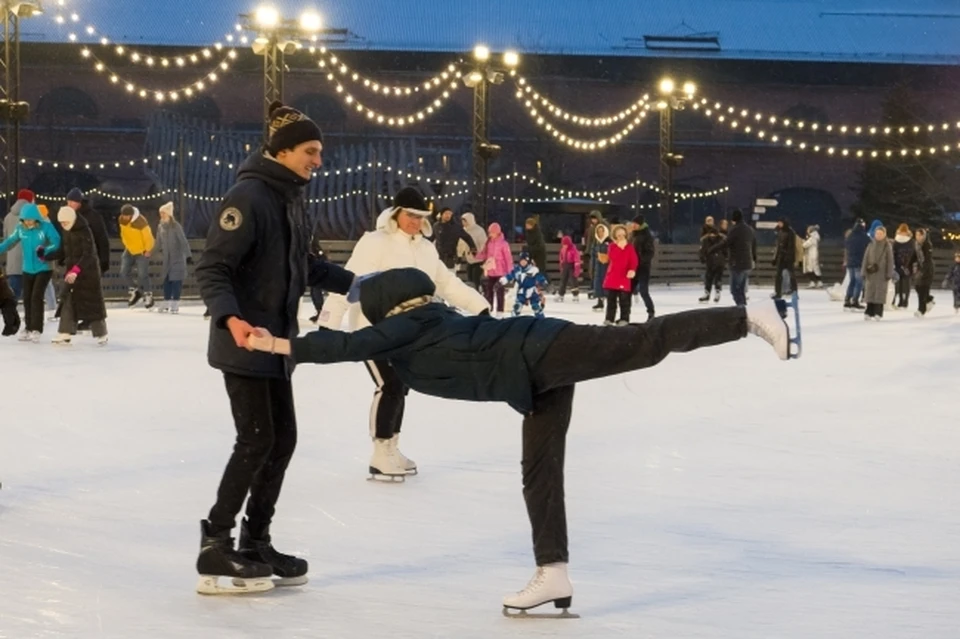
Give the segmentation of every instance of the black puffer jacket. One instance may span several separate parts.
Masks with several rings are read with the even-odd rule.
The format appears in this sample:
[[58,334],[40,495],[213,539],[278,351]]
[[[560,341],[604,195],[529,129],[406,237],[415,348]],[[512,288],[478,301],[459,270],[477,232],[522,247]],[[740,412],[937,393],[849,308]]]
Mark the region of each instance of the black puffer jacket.
[[702,231],[699,254],[701,263],[705,264],[708,269],[721,268],[724,266],[726,257],[723,251],[712,252],[713,247],[720,245],[723,242],[724,238],[714,226],[704,225]]
[[633,234],[632,243],[639,258],[639,270],[643,269],[650,270],[656,251],[656,247],[653,236],[648,224],[645,223]]
[[[386,271],[364,282],[360,288],[360,307],[373,326],[351,333],[322,329],[292,342],[292,357],[297,362],[331,363],[343,361],[388,360],[402,381],[412,389],[425,394],[452,399],[505,402],[521,413],[532,411],[534,390],[530,379],[531,373],[556,337],[570,322],[549,318],[539,319],[529,316],[499,320],[486,316],[464,316],[446,305],[428,302],[436,287],[427,275],[413,267]],[[419,298],[422,305],[387,317],[389,313],[403,303]]]
[[547,276],[546,249],[545,240],[538,220],[531,228],[525,228],[525,241],[524,250],[529,253],[534,263],[545,277]]
[[292,361],[283,357],[238,348],[226,326],[227,319],[235,315],[256,327],[267,327],[274,335],[294,338],[299,332],[297,317],[300,301],[308,285],[346,294],[353,279],[352,274],[338,266],[309,255],[310,233],[304,214],[302,188],[308,182],[279,163],[259,153],[247,159],[239,169],[237,182],[228,192],[209,230],[206,245],[195,271],[201,294],[211,315],[208,360],[212,367],[228,372],[256,377],[288,378],[293,369]]
[[932,252],[932,245],[930,241],[926,240],[918,247],[919,271],[915,283],[919,286],[932,286],[934,277],[935,265]]
[[725,238],[709,251],[714,253],[726,250],[729,254],[729,263],[731,270],[740,271],[752,270],[756,261],[756,242],[754,230],[747,224],[742,222],[733,224]]
[[101,274],[105,273],[109,270],[110,264],[110,250],[109,239],[105,223],[101,214],[90,206],[88,201],[83,201],[77,213],[79,217],[85,219],[88,225],[94,241]]
[[786,268],[791,270],[795,267],[796,259],[796,235],[787,222],[782,221],[782,226],[778,230],[773,265],[780,269]]
[[453,268],[456,263],[458,241],[462,239],[469,246],[470,250],[475,252],[478,250],[475,241],[456,219],[451,218],[450,222],[438,222],[433,228],[434,241],[440,259],[447,268]]

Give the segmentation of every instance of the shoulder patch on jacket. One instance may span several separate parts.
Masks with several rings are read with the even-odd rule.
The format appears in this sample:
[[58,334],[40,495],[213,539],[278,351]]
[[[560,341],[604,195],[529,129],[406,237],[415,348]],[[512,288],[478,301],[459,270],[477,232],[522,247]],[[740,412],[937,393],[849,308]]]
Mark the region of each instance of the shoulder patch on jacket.
[[240,210],[234,207],[228,207],[220,214],[219,221],[220,227],[225,231],[233,231],[239,228],[243,222],[243,216]]

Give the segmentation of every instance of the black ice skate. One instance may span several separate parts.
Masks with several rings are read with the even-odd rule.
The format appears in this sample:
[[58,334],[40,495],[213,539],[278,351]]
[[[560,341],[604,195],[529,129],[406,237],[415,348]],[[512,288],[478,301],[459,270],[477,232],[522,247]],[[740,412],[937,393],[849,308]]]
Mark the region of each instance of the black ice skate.
[[142,290],[130,288],[128,298],[128,307],[132,307],[136,305],[140,300],[143,296]]
[[[270,565],[247,559],[233,548],[233,539],[227,531],[211,535],[209,521],[201,520],[201,549],[197,562],[197,569],[200,576],[196,592],[206,595],[227,594],[241,594],[268,591],[275,587],[270,577],[273,571]],[[231,578],[231,586],[224,586],[219,583],[219,577]]]
[[4,327],[2,333],[3,336],[9,336],[16,335],[20,328],[21,324],[21,320],[18,314],[16,300],[0,305],[0,311],[4,321]]
[[265,532],[260,539],[254,539],[250,536],[248,520],[242,519],[239,543],[239,554],[249,561],[267,565],[275,576],[272,582],[278,586],[294,586],[307,584],[308,561],[278,552],[272,545],[269,533]]

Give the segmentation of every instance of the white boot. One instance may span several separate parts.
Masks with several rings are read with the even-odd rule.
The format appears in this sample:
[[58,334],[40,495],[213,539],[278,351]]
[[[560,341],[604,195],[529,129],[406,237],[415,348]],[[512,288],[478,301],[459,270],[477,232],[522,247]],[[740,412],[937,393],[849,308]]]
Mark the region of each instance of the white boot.
[[171,302],[168,300],[164,300],[158,307],[158,313],[168,313],[171,309]]
[[401,481],[407,473],[398,455],[392,439],[373,439],[374,451],[369,464],[369,470],[372,479],[381,479],[393,480],[398,477]]
[[572,602],[573,589],[567,573],[567,563],[555,563],[542,566],[538,566],[533,577],[523,591],[504,597],[503,602],[504,609],[527,610],[547,603],[554,602],[556,608],[568,609]]
[[108,344],[109,340],[108,335],[104,335],[102,336],[97,338],[97,344],[100,346],[105,346]]
[[789,331],[786,323],[780,314],[774,302],[763,302],[747,307],[746,311],[749,332],[760,337],[773,346],[780,360],[789,360]]
[[72,335],[64,333],[58,333],[51,341],[52,344],[57,345],[71,345]]
[[178,314],[179,312],[179,302],[178,300],[174,300],[169,303],[171,304],[170,305],[169,310],[171,314]]
[[417,464],[412,460],[406,457],[398,448],[400,434],[396,433],[390,440],[393,450],[405,472],[409,475],[417,475]]

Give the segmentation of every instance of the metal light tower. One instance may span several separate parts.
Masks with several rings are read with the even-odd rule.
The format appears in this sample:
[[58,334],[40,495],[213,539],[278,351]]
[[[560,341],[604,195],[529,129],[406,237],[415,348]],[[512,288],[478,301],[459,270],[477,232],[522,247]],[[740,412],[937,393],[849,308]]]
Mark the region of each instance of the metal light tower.
[[308,36],[315,42],[319,36],[338,36],[337,41],[342,41],[349,34],[346,29],[323,28],[320,15],[312,10],[305,11],[298,20],[283,18],[274,6],[265,5],[257,8],[253,14],[244,14],[240,15],[242,28],[258,33],[252,45],[253,52],[264,57],[263,75],[264,87],[263,93],[264,133],[264,141],[268,138],[269,107],[272,102],[284,99],[284,90],[285,56],[293,54],[300,48],[299,39]]
[[4,123],[0,133],[0,165],[4,174],[2,182],[5,190],[4,198],[11,198],[20,186],[20,162],[21,158],[20,137],[20,124],[29,115],[29,104],[20,101],[21,75],[20,52],[20,19],[37,15],[43,12],[40,0],[0,0],[0,8],[3,12],[3,53],[0,63],[2,67],[2,86],[0,86],[0,120]]
[[[475,69],[463,77],[464,85],[474,89],[474,104],[472,122],[472,158],[473,186],[471,204],[474,213],[481,224],[485,225],[488,221],[488,162],[499,155],[500,147],[489,142],[488,134],[489,116],[489,85],[494,84],[502,84],[505,78],[504,71],[494,68],[490,60],[490,51],[486,46],[478,45],[474,50]],[[503,54],[503,65],[511,70],[519,64],[519,55],[515,52],[509,51]]]
[[673,243],[673,207],[674,203],[673,182],[673,170],[683,164],[683,156],[674,152],[674,111],[684,110],[687,101],[692,99],[696,91],[696,85],[690,81],[683,83],[682,92],[678,91],[673,80],[665,77],[660,83],[659,88],[662,97],[657,106],[660,112],[660,151],[659,158],[661,198],[660,205],[661,227],[666,243]]

